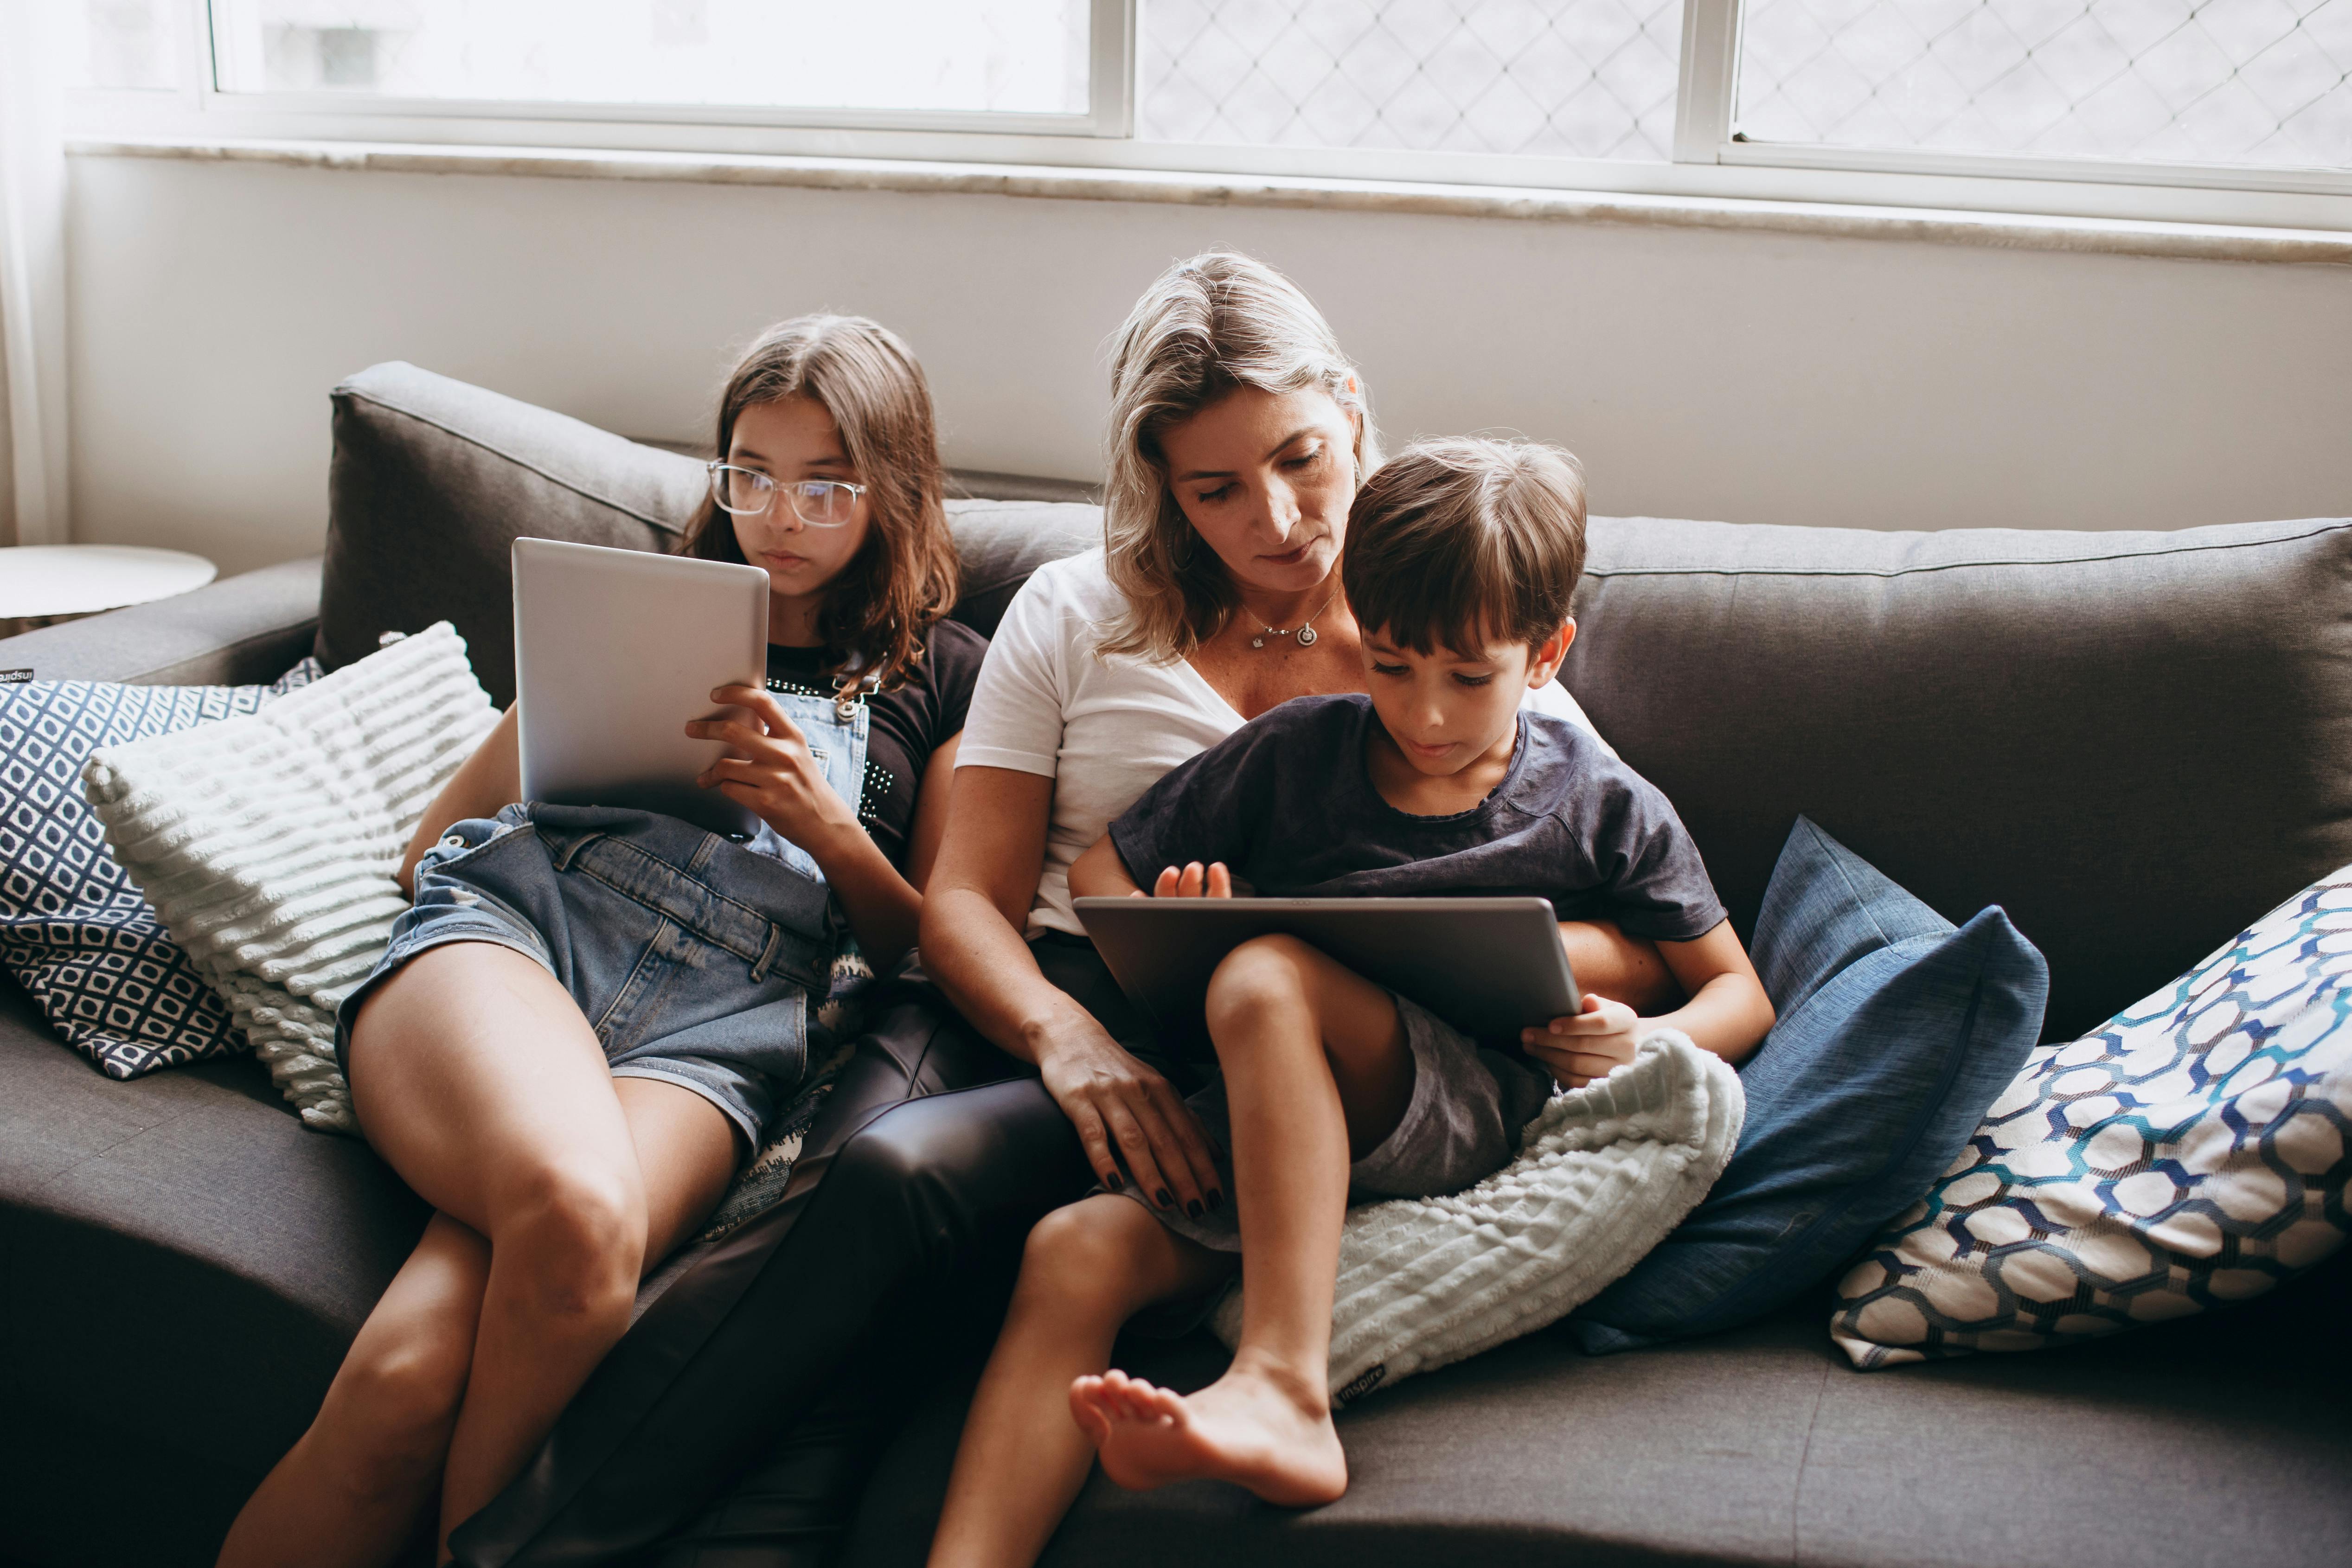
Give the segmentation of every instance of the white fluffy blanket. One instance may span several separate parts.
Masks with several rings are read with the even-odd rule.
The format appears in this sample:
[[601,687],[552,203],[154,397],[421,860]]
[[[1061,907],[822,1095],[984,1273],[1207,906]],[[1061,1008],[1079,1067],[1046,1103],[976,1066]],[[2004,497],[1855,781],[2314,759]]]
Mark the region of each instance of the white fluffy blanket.
[[[1472,1355],[1556,1321],[1631,1269],[1698,1203],[1730,1160],[1743,1122],[1745,1095],[1734,1070],[1675,1030],[1660,1030],[1643,1042],[1634,1061],[1587,1087],[1557,1094],[1528,1126],[1517,1160],[1469,1189],[1440,1198],[1391,1200],[1350,1209],[1343,1231],[1328,1372],[1335,1404],[1343,1404],[1385,1384]],[[1218,1304],[1211,1326],[1229,1346],[1239,1343],[1242,1291],[1235,1288]]]
[[372,971],[407,899],[394,878],[400,859],[427,805],[497,722],[498,715],[472,673],[462,639],[444,622],[276,700],[254,714],[95,751],[83,770],[84,789],[116,854],[203,977],[221,992],[276,1083],[316,1129],[355,1132],[346,1087],[333,1058],[334,1009]]

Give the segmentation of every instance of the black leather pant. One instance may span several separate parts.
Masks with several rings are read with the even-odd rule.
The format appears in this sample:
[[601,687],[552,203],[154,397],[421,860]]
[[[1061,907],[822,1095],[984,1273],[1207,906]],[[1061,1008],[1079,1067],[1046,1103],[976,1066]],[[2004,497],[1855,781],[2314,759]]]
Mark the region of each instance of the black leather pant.
[[[811,1134],[782,1203],[712,1248],[650,1306],[590,1379],[523,1476],[451,1537],[457,1563],[474,1568],[646,1563],[671,1568],[793,1568],[826,1563],[844,1537],[866,1477],[919,1385],[949,1366],[983,1354],[996,1333],[1027,1231],[1041,1215],[1086,1193],[1094,1178],[1072,1128],[1033,1074],[972,1032],[928,986],[906,982],[890,988]],[[1136,1038],[1132,1017],[1090,947],[1045,942],[1035,949],[1047,974],[1122,1038]]]

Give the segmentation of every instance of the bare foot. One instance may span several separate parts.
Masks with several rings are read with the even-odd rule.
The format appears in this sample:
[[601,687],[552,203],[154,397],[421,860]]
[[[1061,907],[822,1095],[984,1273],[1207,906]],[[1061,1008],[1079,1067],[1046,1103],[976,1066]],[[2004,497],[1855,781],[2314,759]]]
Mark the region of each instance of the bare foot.
[[1075,1380],[1069,1397],[1074,1418],[1097,1448],[1105,1474],[1129,1490],[1148,1490],[1181,1479],[1207,1478],[1230,1481],[1278,1506],[1308,1507],[1334,1501],[1347,1490],[1345,1457],[1321,1391],[1288,1386],[1297,1381],[1236,1364],[1220,1381],[1187,1397],[1115,1371]]

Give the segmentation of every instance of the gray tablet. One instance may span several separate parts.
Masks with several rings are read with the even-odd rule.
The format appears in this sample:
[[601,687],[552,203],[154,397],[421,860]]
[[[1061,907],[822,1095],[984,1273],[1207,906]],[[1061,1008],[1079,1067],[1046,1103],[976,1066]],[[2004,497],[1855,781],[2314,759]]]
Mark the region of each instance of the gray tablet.
[[1155,898],[1089,896],[1075,900],[1076,911],[1122,990],[1164,1034],[1199,1036],[1207,986],[1219,962],[1237,945],[1256,936],[1279,933],[1297,936],[1370,980],[1412,998],[1479,1040],[1516,1042],[1521,1029],[1577,1012],[1582,1005],[1549,903],[1538,897],[1325,898]]
[[521,537],[511,547],[521,785],[525,800],[639,809],[674,816],[712,831],[740,835],[757,831],[758,816],[719,792],[697,787],[696,778],[726,750],[721,742],[689,738],[685,724],[719,712],[709,696],[720,685],[765,683],[768,575],[757,567]]

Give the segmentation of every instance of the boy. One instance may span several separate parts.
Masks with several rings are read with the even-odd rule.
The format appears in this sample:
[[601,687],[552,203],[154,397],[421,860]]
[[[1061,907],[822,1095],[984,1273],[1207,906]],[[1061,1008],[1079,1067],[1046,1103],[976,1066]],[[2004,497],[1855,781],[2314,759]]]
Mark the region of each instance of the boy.
[[[1735,1061],[1760,1042],[1773,1013],[1685,832],[1664,798],[1577,726],[1519,709],[1522,694],[1552,679],[1576,634],[1569,609],[1583,562],[1583,488],[1573,457],[1539,445],[1456,440],[1410,448],[1364,484],[1350,516],[1342,584],[1361,630],[1370,695],[1302,697],[1277,707],[1164,777],[1071,870],[1074,893],[1224,896],[1239,886],[1269,896],[1538,894],[1565,920],[1605,918],[1654,941],[1689,1000],[1658,1019],[1589,994],[1581,1014],[1524,1030],[1517,1051],[1491,1048],[1290,936],[1245,942],[1219,966],[1208,993],[1207,1021],[1223,1077],[1191,1103],[1232,1155],[1223,1175],[1233,1208],[1179,1210],[1133,1188],[1096,1195],[1049,1216],[1033,1231],[1009,1318],[972,1407],[931,1559],[934,1568],[1034,1562],[1097,1456],[1111,1479],[1133,1489],[1213,1476],[1291,1507],[1328,1502],[1346,1489],[1346,1464],[1329,1413],[1327,1359],[1341,1225],[1351,1193],[1362,1197],[1451,1193],[1504,1166],[1555,1084],[1576,1088],[1633,1059],[1638,1040],[1664,1026]],[[1183,1397],[1104,1367],[1118,1328],[1141,1307],[1196,1297],[1228,1280],[1238,1261],[1247,1268],[1241,1344],[1226,1375]]]

